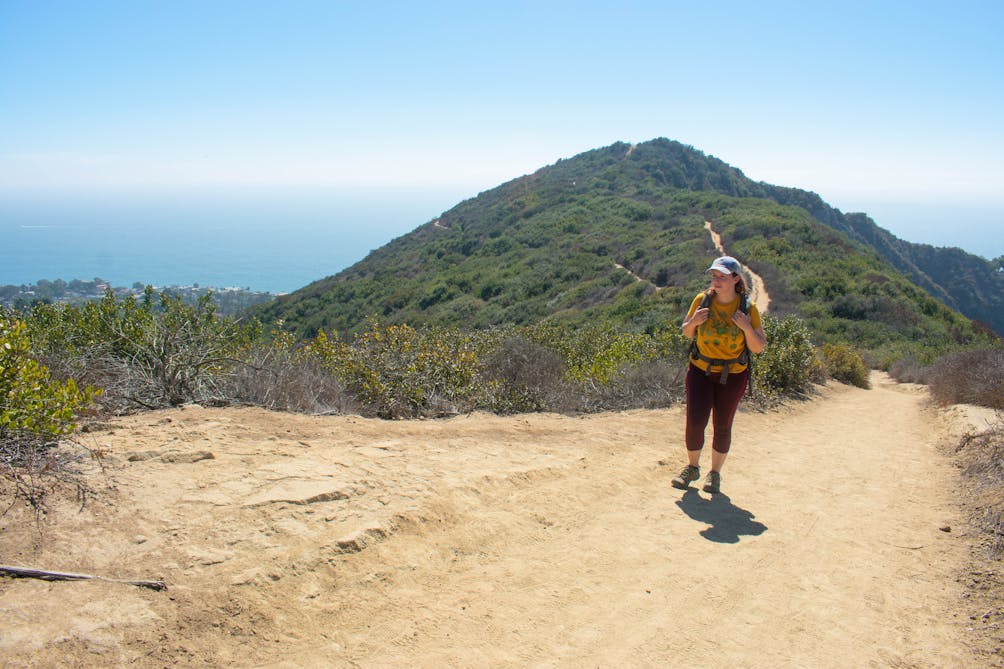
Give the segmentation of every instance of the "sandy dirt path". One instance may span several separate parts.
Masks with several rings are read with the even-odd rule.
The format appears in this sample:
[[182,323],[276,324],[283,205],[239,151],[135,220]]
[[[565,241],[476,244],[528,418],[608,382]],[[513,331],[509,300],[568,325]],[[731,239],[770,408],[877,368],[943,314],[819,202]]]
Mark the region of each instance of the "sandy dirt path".
[[613,413],[583,417],[468,415],[445,420],[384,422],[353,417],[312,417],[243,409],[180,409],[124,418],[86,436],[106,452],[105,471],[94,479],[101,491],[82,508],[72,500],[56,505],[40,532],[15,509],[2,518],[0,563],[124,578],[164,579],[165,592],[105,581],[63,582],[0,578],[0,665],[7,667],[561,667],[980,667],[968,648],[960,578],[970,546],[957,510],[957,473],[947,451],[953,415],[927,405],[925,390],[875,375],[871,391],[831,383],[817,398],[768,414],[740,412],[720,495],[675,490],[668,482],[683,463],[681,409]]

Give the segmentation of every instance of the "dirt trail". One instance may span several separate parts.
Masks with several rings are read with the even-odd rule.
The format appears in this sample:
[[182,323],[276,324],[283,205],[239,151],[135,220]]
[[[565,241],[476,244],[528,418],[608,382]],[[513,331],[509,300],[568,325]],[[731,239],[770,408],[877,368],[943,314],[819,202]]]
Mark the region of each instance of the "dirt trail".
[[583,417],[468,415],[447,420],[387,422],[350,417],[312,417],[243,409],[179,409],[115,420],[109,429],[87,435],[107,454],[102,494],[84,506],[57,505],[41,533],[25,525],[15,509],[2,520],[0,563],[124,578],[163,578],[166,593],[105,581],[64,582],[0,579],[0,665],[7,667],[569,667],[979,667],[967,647],[959,577],[970,548],[956,508],[957,474],[944,448],[957,416],[929,407],[921,387],[895,384],[877,373],[871,391],[831,383],[818,398],[769,414],[740,412],[721,496],[673,489],[668,482],[683,463],[681,409],[613,413]]
[[[769,308],[770,298],[766,290],[765,283],[762,278],[748,267],[744,265],[743,267],[750,280],[749,290],[751,299],[761,313],[767,313]],[[715,232],[710,221],[705,221],[705,227],[708,231],[715,247],[719,253],[726,255],[727,253],[722,243],[720,234]]]

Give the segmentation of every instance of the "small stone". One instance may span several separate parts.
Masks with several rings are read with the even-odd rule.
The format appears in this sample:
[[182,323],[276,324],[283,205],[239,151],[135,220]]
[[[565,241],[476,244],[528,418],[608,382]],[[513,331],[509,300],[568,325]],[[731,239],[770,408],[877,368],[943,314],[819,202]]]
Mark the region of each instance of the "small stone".
[[136,452],[130,453],[127,457],[128,462],[140,462],[156,458],[162,455],[161,451],[152,450],[148,451]]

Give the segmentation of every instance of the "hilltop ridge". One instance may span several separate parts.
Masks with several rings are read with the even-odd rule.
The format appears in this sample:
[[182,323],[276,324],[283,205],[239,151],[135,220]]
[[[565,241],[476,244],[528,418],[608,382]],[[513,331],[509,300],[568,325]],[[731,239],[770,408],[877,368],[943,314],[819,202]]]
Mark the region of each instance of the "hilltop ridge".
[[[677,322],[703,281],[703,272],[716,250],[703,226],[712,221],[725,247],[765,280],[772,297],[774,314],[805,317],[821,336],[873,346],[892,341],[968,342],[988,334],[989,329],[955,313],[963,307],[974,317],[1004,331],[1004,311],[994,309],[1004,298],[1004,280],[984,259],[900,242],[861,214],[842,214],[813,193],[751,181],[738,169],[681,143],[662,138],[634,145],[618,143],[565,159],[476,195],[378,249],[353,266],[278,299],[255,312],[266,320],[281,320],[304,335],[323,330],[357,332],[371,316],[392,323],[480,327],[547,320],[605,323],[636,330],[650,330]],[[944,272],[925,267],[941,267],[946,256],[970,268],[956,283]]]

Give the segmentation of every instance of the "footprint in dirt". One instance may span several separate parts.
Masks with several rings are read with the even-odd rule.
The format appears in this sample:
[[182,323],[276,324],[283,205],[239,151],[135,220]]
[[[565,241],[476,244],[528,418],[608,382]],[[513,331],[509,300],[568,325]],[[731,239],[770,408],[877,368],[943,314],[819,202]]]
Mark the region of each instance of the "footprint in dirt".
[[742,535],[757,536],[767,530],[767,525],[754,520],[755,515],[749,511],[734,505],[729,497],[720,493],[707,498],[702,497],[695,489],[688,489],[676,503],[690,518],[710,525],[699,533],[710,541],[721,543],[738,543]]

